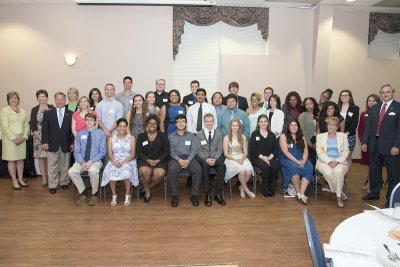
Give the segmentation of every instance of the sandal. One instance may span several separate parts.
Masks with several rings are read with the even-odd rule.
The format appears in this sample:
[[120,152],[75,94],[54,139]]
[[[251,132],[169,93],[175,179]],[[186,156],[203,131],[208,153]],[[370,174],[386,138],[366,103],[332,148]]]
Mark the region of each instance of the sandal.
[[117,195],[113,195],[112,197],[111,206],[113,206],[113,207],[117,205]]
[[305,195],[301,195],[299,193],[297,198],[300,203],[304,205],[308,205],[307,199]]
[[339,208],[343,208],[344,206],[344,205],[343,201],[341,197],[338,197],[337,200],[337,204]]
[[346,201],[348,198],[346,194],[342,192],[341,195],[341,197],[342,201]]
[[125,195],[125,199],[124,204],[125,207],[129,206],[131,203],[131,195]]

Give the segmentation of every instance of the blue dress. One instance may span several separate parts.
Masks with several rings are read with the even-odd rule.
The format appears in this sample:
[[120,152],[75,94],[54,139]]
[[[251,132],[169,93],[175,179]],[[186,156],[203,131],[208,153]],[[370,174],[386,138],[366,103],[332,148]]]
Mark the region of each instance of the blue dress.
[[180,106],[182,105],[174,106],[171,105],[167,110],[169,118],[169,123],[167,129],[167,135],[171,134],[172,132],[176,131],[175,119],[178,114],[184,114],[185,116],[186,112],[185,107]]
[[[288,158],[284,154],[280,148],[278,151],[278,157],[279,163],[281,167],[284,178],[284,187],[287,188],[290,182],[292,177],[297,174],[301,177],[305,177],[307,180],[311,181],[313,174],[313,166],[308,159],[304,167],[300,167],[294,162]],[[296,144],[288,144],[288,152],[292,155],[298,160],[302,160],[303,150],[299,148]]]

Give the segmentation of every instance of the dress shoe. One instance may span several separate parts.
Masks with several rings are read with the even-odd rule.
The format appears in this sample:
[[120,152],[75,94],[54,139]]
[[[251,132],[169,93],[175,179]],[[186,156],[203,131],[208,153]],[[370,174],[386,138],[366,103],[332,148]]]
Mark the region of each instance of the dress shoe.
[[55,194],[56,192],[56,188],[50,188],[49,190],[50,194]]
[[205,200],[204,202],[205,206],[210,207],[212,204],[211,196],[210,194],[206,194]]
[[149,196],[145,196],[143,200],[144,203],[149,203],[151,199],[151,197]]
[[139,193],[139,196],[142,197],[146,194],[145,190],[142,188]]
[[268,196],[271,197],[275,197],[275,193],[269,192],[268,191]]
[[215,200],[221,205],[225,206],[226,204],[225,200],[224,200],[222,195],[220,194],[216,194],[214,197]]
[[193,206],[199,206],[199,202],[197,196],[193,195],[192,194],[191,201]]
[[171,207],[175,207],[174,208],[178,206],[179,202],[179,197],[175,196],[173,196],[172,199],[171,203]]
[[267,193],[263,192],[262,195],[267,198],[269,198],[271,196]]
[[87,195],[81,194],[79,198],[75,203],[76,206],[80,206],[84,205],[89,201],[89,197],[85,196]]
[[363,195],[362,200],[379,200],[379,196],[375,196],[370,194],[368,194],[364,196]]
[[69,186],[67,185],[63,185],[60,187],[64,190],[67,190]]

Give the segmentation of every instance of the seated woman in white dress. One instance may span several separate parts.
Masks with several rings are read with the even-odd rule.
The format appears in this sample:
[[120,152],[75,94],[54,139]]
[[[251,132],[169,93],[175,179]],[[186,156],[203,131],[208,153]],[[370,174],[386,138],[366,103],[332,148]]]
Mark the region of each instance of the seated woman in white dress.
[[316,147],[318,158],[316,165],[316,169],[322,174],[329,185],[330,191],[336,194],[338,207],[342,208],[344,205],[343,201],[347,200],[347,195],[343,192],[344,180],[346,174],[347,174],[349,167],[347,160],[349,153],[349,147],[347,134],[340,132],[336,132],[339,128],[340,122],[337,117],[331,117],[326,119],[328,131],[317,135],[316,143]]
[[245,198],[246,193],[250,198],[255,198],[255,194],[247,188],[247,184],[253,172],[253,168],[247,156],[248,155],[246,138],[242,131],[242,126],[240,120],[236,119],[232,119],[230,123],[228,135],[225,136],[223,140],[223,147],[225,159],[226,171],[224,180],[226,182],[230,179],[237,175],[241,185],[240,185],[239,189],[241,198]]
[[131,183],[136,187],[139,184],[137,167],[135,157],[135,138],[128,134],[128,121],[124,118],[120,118],[117,122],[117,133],[108,139],[107,147],[109,152],[109,161],[104,170],[101,186],[106,186],[109,182],[112,193],[112,197],[111,206],[117,206],[116,182],[123,180],[125,185],[125,197],[124,206],[129,206],[131,202]]

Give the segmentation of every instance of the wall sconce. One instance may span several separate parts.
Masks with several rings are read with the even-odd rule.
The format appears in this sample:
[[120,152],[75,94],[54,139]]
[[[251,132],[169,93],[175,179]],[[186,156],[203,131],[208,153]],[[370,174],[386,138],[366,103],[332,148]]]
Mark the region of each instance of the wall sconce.
[[65,59],[66,64],[69,66],[71,66],[75,64],[77,60],[77,56],[70,54],[68,55],[67,55],[64,57]]

